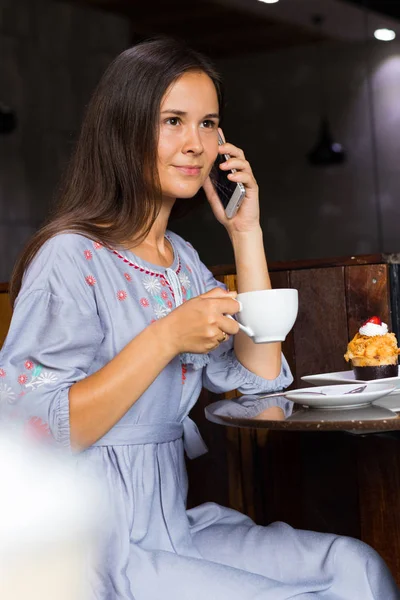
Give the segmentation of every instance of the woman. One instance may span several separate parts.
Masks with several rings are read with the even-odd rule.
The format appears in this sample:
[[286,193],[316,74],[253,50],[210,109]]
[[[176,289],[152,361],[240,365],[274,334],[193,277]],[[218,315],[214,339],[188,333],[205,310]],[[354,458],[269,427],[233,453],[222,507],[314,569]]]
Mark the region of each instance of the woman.
[[[240,513],[209,503],[186,512],[186,478],[183,449],[193,458],[206,450],[200,436],[188,414],[203,386],[218,393],[236,388],[248,394],[282,389],[293,380],[278,344],[256,345],[238,330],[237,323],[227,317],[238,310],[234,297],[219,286],[191,246],[167,229],[168,219],[178,203],[187,205],[203,187],[216,218],[226,227],[233,244],[240,292],[270,287],[259,216],[257,184],[242,151],[229,143],[218,148],[217,136],[221,103],[220,83],[217,74],[203,57],[170,40],[142,43],[119,56],[105,73],[89,106],[75,154],[56,214],[27,248],[15,272],[11,292],[17,297],[11,328],[0,359],[3,391],[13,411],[25,411],[27,417],[50,431],[57,442],[80,450],[79,459],[102,477],[111,498],[114,517],[105,546],[105,556],[93,583],[94,599],[150,600],[259,599],[395,599],[399,595],[385,565],[373,550],[356,540],[295,530],[281,523],[261,528]],[[219,151],[233,157],[222,168],[238,170],[228,177],[246,186],[246,198],[236,217],[228,221],[208,176]],[[283,409],[265,406],[277,416]]]

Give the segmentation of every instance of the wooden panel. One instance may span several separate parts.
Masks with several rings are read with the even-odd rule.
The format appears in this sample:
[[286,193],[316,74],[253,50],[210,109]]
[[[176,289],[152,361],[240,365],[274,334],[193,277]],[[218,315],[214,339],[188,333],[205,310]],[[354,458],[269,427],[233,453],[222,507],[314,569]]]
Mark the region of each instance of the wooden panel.
[[290,276],[291,287],[299,289],[299,314],[294,327],[294,339],[296,363],[296,374],[299,383],[302,375],[344,370],[346,366],[343,356],[346,350],[348,339],[344,277],[344,267],[339,267],[324,269],[313,269],[301,271],[291,271]]
[[[366,255],[345,257],[313,259],[309,260],[281,261],[273,261],[268,263],[268,268],[270,273],[274,272],[321,268],[325,268],[341,266],[348,266],[380,264],[398,264],[400,261],[400,254],[374,254],[372,255]],[[214,275],[226,275],[235,273],[236,269],[234,264],[218,265],[209,267]]]
[[0,349],[3,344],[8,330],[11,318],[12,312],[8,293],[0,293]]
[[391,328],[390,305],[389,274],[389,269],[388,265],[382,264],[377,265],[355,266],[345,268],[345,277],[346,299],[348,318],[348,330],[349,340],[353,337],[358,330],[362,322],[374,315],[379,316]]
[[358,440],[358,450],[359,496],[361,523],[361,539],[375,548],[385,560],[400,586],[400,440],[375,436]]

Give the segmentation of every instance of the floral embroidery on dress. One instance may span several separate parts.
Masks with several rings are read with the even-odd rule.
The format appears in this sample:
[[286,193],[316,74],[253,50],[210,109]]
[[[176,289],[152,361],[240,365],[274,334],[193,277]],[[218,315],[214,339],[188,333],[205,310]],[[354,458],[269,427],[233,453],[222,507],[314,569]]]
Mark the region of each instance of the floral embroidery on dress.
[[172,310],[173,304],[169,297],[169,296],[166,290],[163,290],[160,295],[153,296],[152,301],[152,305],[156,318],[159,319],[165,317]]
[[87,260],[91,260],[93,256],[91,251],[89,250],[85,250],[84,253],[84,255]]
[[182,271],[178,275],[181,285],[187,289],[190,289],[191,287],[191,282],[187,274]]
[[[139,299],[140,305],[146,308],[151,305],[156,319],[161,319],[170,313],[176,303],[175,300],[175,290],[174,285],[170,282],[166,276],[167,272],[158,272],[134,262],[116,250],[111,251],[125,263],[132,267],[138,272],[143,274],[141,281],[150,299],[143,297]],[[179,256],[174,249],[174,254],[177,260],[177,267],[175,273],[180,285],[178,304],[181,304],[180,300],[184,302],[192,297],[192,282],[188,272],[192,272],[188,265],[182,265]],[[130,281],[131,277],[129,273],[124,273],[125,280]],[[118,292],[119,299],[126,299],[119,296],[120,292]]]
[[1,368],[0,371],[0,377],[5,377],[6,375],[6,374],[5,370]]
[[127,297],[127,292],[123,290],[119,290],[117,293],[117,296],[118,300],[122,301],[126,299]]
[[183,362],[181,366],[182,370],[182,383],[184,386],[186,379],[187,367],[185,363],[184,365]]
[[13,403],[15,401],[16,397],[11,387],[4,383],[0,383],[0,403],[3,402]]
[[99,250],[103,248],[103,245],[101,243],[97,242],[93,242],[93,246],[95,250]]
[[29,382],[25,384],[25,388],[30,388],[32,391],[44,385],[52,384],[56,382],[58,378],[55,374],[49,371],[43,371],[43,365],[37,365],[34,369],[32,373],[32,378]]
[[21,385],[25,385],[27,383],[28,379],[27,375],[23,374],[21,374],[18,378],[18,383]]
[[159,280],[156,278],[150,275],[146,275],[143,279],[143,284],[147,292],[154,296],[160,293],[161,289],[161,285]]
[[[187,272],[182,268],[180,272],[178,273],[178,277],[181,284],[181,290],[183,295],[183,299],[184,303],[187,300],[191,299],[193,295],[192,290],[192,283],[190,278]],[[187,266],[189,265],[185,265],[185,269],[189,269],[191,273],[190,267]]]
[[156,318],[159,319],[165,317],[170,311],[166,306],[158,305],[154,305],[153,307]]
[[28,370],[32,370],[34,367],[34,363],[32,361],[28,360],[26,360],[24,364],[25,368]]
[[93,286],[96,284],[96,280],[94,276],[90,275],[89,275],[85,277],[85,279],[88,285]]

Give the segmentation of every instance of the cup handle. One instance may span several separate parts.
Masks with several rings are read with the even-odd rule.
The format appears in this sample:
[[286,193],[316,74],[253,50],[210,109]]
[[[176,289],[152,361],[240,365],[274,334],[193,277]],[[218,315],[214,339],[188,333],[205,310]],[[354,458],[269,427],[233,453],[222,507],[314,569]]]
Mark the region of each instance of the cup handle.
[[[240,329],[250,337],[253,338],[254,336],[254,332],[250,329],[252,328],[247,327],[236,321],[237,322]],[[237,312],[240,312],[242,309],[243,308],[241,303],[240,301],[236,299],[239,305],[239,308]],[[233,320],[236,320],[233,316],[229,315],[224,315]]]

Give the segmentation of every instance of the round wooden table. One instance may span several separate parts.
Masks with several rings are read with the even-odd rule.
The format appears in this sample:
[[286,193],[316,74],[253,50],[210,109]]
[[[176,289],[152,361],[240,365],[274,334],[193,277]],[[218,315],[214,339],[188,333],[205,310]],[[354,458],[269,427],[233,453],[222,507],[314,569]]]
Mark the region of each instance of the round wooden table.
[[395,410],[376,404],[367,407],[348,409],[309,409],[295,406],[292,414],[281,420],[271,419],[263,415],[264,407],[260,408],[259,412],[251,416],[247,413],[255,413],[258,404],[264,396],[243,396],[239,399],[219,401],[208,406],[205,410],[206,418],[210,421],[222,425],[245,428],[292,431],[342,431],[361,434],[380,433],[400,430],[400,416],[396,411],[400,411],[399,401],[392,403]]

